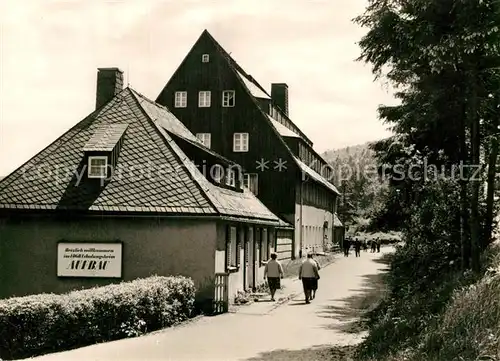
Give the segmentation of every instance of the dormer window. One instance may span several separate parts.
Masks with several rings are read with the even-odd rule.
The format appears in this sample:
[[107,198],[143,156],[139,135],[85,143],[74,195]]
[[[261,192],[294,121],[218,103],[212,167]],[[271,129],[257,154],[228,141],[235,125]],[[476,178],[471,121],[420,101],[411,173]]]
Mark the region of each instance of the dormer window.
[[117,167],[120,150],[123,142],[123,137],[128,126],[128,124],[113,124],[111,125],[107,125],[97,128],[92,136],[88,141],[83,148],[86,160],[85,163],[88,167],[87,172],[87,177],[90,179],[107,179],[109,175],[107,170],[111,168],[111,174],[113,174],[113,169]]
[[88,177],[91,178],[106,178],[107,176],[108,157],[106,156],[89,156],[88,163]]
[[217,164],[216,164],[211,171],[213,179],[216,183],[220,183],[222,181],[223,177],[223,168],[221,165]]
[[230,169],[229,168],[226,180],[226,185],[234,187],[236,186],[236,174],[234,170]]
[[203,54],[202,57],[202,62],[204,63],[208,63],[209,61],[209,54]]
[[247,173],[243,175],[243,183],[244,187],[251,191],[254,195],[258,195],[258,174],[254,173]]

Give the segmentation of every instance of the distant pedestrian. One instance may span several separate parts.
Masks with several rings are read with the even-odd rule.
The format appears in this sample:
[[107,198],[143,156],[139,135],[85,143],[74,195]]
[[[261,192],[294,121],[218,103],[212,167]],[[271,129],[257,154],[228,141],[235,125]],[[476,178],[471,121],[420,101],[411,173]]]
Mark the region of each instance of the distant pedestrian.
[[360,257],[361,243],[361,242],[357,237],[354,242],[355,251],[355,255],[356,257]]
[[377,252],[380,253],[381,241],[378,237],[377,240],[377,245],[376,243]]
[[274,297],[277,290],[281,288],[280,280],[284,276],[283,269],[281,263],[277,259],[277,254],[272,252],[271,259],[267,263],[264,270],[264,280],[267,276],[267,279],[270,291],[271,297],[271,301],[275,301]]
[[351,239],[347,238],[343,240],[345,241],[343,243],[344,251],[344,256],[347,257],[349,256],[350,240]]
[[299,271],[299,279],[302,280],[303,288],[305,296],[305,303],[309,305],[311,298],[311,293],[314,286],[314,282],[320,278],[318,270],[317,264],[312,258],[312,254],[308,254],[306,259],[301,265]]
[[371,253],[375,253],[376,247],[376,238],[374,241],[372,238],[371,243]]
[[363,242],[363,248],[366,253],[368,249],[368,244],[366,238]]

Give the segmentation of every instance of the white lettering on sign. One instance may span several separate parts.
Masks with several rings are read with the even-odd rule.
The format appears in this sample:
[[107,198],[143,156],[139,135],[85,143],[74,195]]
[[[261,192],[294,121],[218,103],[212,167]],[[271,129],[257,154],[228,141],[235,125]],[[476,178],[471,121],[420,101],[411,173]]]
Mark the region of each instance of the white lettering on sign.
[[79,243],[59,242],[58,247],[57,277],[91,277],[114,278],[120,278],[122,275],[122,243]]

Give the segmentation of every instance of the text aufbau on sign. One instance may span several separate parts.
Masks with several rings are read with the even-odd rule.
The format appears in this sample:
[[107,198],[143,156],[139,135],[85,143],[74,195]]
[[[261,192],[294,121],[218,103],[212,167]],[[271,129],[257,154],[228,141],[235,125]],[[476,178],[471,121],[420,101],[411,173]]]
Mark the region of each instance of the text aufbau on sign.
[[120,278],[122,271],[122,243],[118,242],[108,243],[92,243],[60,242],[58,245],[58,253],[57,276],[62,277],[92,277],[115,278]]

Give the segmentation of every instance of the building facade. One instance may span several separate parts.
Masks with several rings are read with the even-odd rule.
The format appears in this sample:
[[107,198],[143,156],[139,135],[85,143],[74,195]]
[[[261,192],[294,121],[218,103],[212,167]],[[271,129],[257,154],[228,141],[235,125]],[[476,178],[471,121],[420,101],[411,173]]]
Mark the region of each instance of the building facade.
[[244,182],[268,208],[294,226],[294,232],[291,251],[294,257],[300,256],[305,252],[323,251],[331,247],[334,240],[339,238],[336,234],[340,222],[336,215],[338,191],[331,181],[334,169],[313,149],[313,142],[290,120],[288,112],[288,86],[283,83],[271,84],[271,95],[250,75],[242,69],[209,33],[205,30],[188,53],[157,98],[156,102],[168,107],[182,123],[208,147],[242,166]]
[[19,168],[0,181],[0,298],[51,292],[58,293],[153,275],[184,275],[192,278],[198,290],[198,303],[210,308],[214,300],[217,276],[223,277],[227,290],[225,296],[230,302],[238,290],[253,289],[262,279],[263,266],[276,246],[276,235],[292,227],[274,214],[252,193],[243,186],[240,166],[207,148],[167,109],[129,88],[123,89],[123,73],[114,67],[98,71],[96,110]]

